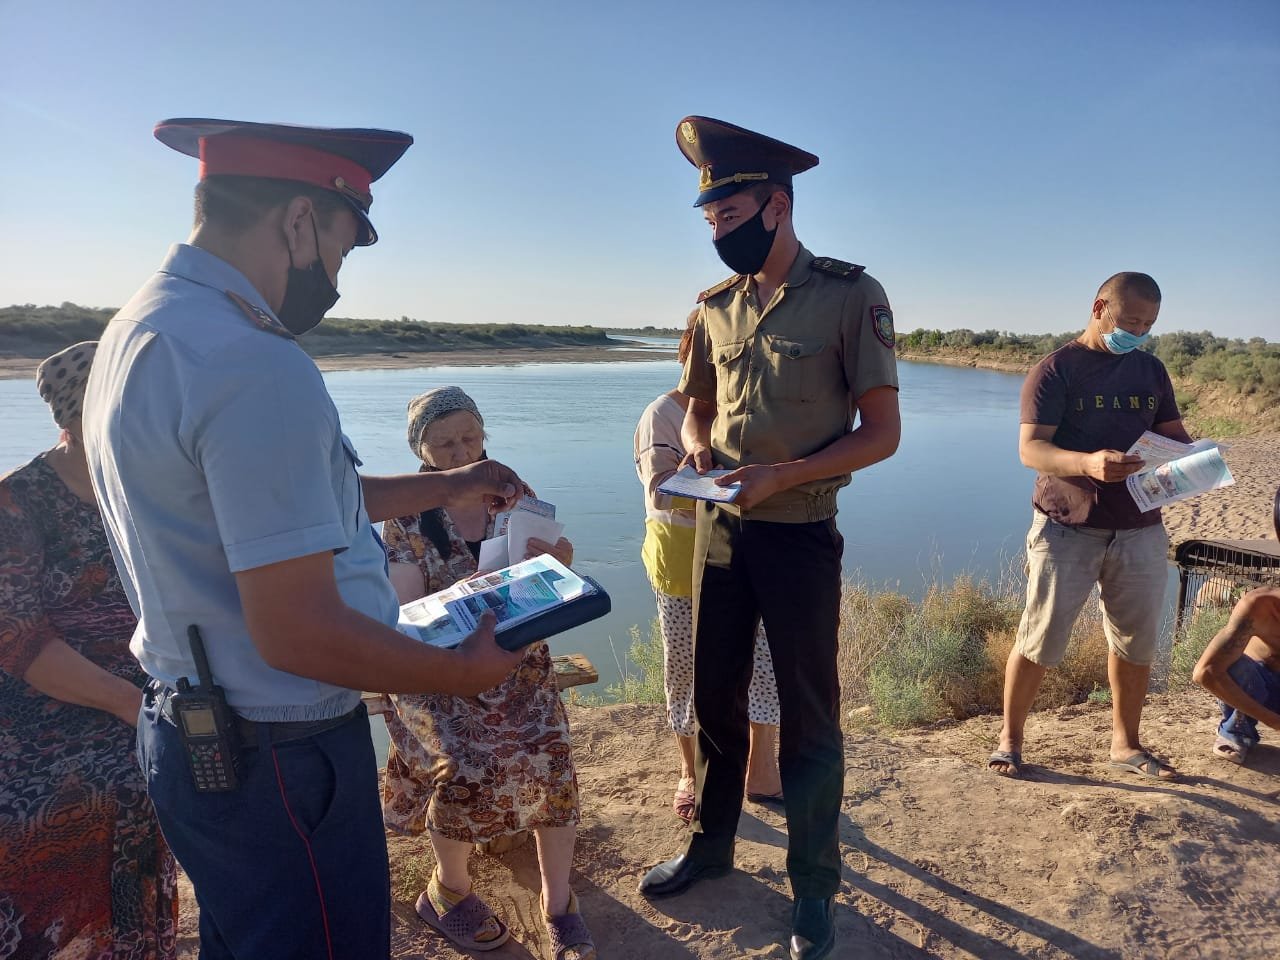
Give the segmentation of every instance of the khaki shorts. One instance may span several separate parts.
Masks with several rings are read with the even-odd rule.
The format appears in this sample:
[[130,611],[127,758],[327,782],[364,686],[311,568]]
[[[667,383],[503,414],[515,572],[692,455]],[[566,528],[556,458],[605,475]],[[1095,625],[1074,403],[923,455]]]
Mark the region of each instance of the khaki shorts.
[[1111,650],[1124,661],[1143,666],[1151,664],[1155,658],[1168,578],[1168,536],[1162,524],[1131,530],[1111,530],[1060,525],[1036,510],[1027,539],[1028,578],[1026,607],[1018,629],[1015,650],[1025,658],[1044,667],[1054,667],[1064,659],[1074,622],[1096,583],[1099,587],[1104,630]]

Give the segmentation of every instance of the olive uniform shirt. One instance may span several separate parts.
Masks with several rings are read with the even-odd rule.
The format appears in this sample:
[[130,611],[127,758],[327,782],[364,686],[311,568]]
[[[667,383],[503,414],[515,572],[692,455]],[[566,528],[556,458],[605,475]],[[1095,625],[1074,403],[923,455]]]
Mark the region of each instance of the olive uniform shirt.
[[[716,464],[727,468],[792,461],[820,451],[852,430],[857,399],[874,387],[898,387],[891,316],[885,291],[876,280],[845,263],[816,258],[802,246],[785,282],[780,286],[762,311],[753,277],[736,276],[704,293],[690,351],[678,389],[694,399],[717,404],[711,431],[711,446]],[[800,485],[778,493],[742,514],[746,519],[796,523],[825,520],[836,514],[836,492],[851,481],[849,473]]]

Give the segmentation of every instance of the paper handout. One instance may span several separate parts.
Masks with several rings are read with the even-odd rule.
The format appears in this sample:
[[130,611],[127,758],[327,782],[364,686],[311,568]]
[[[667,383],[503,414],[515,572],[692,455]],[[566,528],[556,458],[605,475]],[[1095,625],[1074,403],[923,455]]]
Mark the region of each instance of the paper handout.
[[1126,453],[1142,457],[1145,463],[1143,470],[1126,478],[1126,487],[1139,509],[1144,512],[1216,489],[1234,484],[1234,478],[1222,457],[1219,445],[1212,440],[1202,439],[1192,444],[1185,444],[1146,430]]
[[672,496],[726,503],[732,502],[740,491],[740,484],[736,483],[725,486],[718,486],[715,482],[716,478],[724,476],[732,471],[725,469],[712,470],[700,476],[691,465],[683,468],[662,482],[657,488],[658,492]]
[[538,538],[550,544],[555,544],[563,532],[564,526],[555,520],[555,505],[528,496],[520,499],[511,511],[499,514],[495,519],[494,534],[492,538],[481,543],[478,564],[479,572],[486,573],[520,562],[525,558],[529,538]]

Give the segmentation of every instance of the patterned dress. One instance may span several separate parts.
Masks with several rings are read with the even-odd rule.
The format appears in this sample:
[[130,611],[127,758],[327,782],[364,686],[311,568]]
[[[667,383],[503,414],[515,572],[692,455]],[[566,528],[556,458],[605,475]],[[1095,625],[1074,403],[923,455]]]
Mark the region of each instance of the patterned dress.
[[[385,823],[390,830],[418,835],[428,828],[454,840],[476,843],[529,828],[572,826],[579,822],[577,779],[571,753],[567,715],[559,695],[547,643],[531,644],[517,670],[504,682],[474,698],[439,695],[393,695],[393,711],[386,716],[390,745],[383,789]],[[478,564],[446,512],[440,511],[452,551],[447,559],[421,530],[418,516],[389,520],[382,530],[391,561],[418,563],[430,594],[474,574]]]
[[161,835],[134,755],[134,729],[103,711],[61,702],[40,694],[21,679],[47,642],[59,638],[97,666],[141,686],[145,678],[127,646],[136,622],[120,585],[97,508],[73,495],[42,455],[0,480],[0,960],[58,957],[79,960],[156,960],[174,957],[177,914],[174,861]]

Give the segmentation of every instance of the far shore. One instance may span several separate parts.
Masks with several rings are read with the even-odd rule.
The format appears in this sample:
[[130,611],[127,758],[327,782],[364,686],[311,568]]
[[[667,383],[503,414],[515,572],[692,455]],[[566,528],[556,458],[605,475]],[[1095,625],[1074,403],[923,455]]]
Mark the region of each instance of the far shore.
[[[312,358],[323,372],[355,370],[390,369],[407,369],[441,366],[510,366],[534,363],[593,363],[633,361],[660,361],[673,359],[674,352],[607,346],[570,346],[564,347],[512,348],[475,350],[405,352],[401,351],[322,355]],[[0,379],[32,378],[42,358],[0,357]]]

